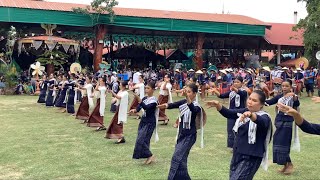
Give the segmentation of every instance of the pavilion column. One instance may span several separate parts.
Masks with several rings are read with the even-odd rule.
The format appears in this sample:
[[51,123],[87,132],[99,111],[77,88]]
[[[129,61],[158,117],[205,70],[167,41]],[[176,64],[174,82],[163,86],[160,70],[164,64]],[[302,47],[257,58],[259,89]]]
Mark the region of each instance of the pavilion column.
[[94,70],[96,73],[99,69],[99,65],[102,61],[103,50],[104,46],[104,38],[107,32],[107,27],[104,25],[99,24],[101,25],[95,25],[95,41],[94,46],[95,44],[94,53]]
[[277,45],[277,64],[278,66],[281,62],[281,45]]
[[205,35],[202,33],[198,33],[197,36],[196,46],[195,57],[194,62],[195,60],[196,69],[202,69],[203,65],[203,60],[202,56],[203,54],[203,46],[205,38]]

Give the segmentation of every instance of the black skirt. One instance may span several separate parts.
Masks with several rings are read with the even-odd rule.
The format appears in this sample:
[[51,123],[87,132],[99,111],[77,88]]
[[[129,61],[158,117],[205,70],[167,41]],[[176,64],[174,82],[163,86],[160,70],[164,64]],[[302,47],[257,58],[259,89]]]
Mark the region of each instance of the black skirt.
[[141,121],[140,122],[138,130],[138,135],[137,137],[135,146],[133,156],[134,159],[147,158],[151,157],[152,155],[151,151],[150,150],[150,141],[154,130],[156,126],[156,123],[148,123]]
[[196,134],[179,135],[178,139],[173,156],[171,161],[171,165],[168,177],[168,180],[189,180],[191,179],[188,173],[187,164],[187,159],[190,151],[192,147],[196,141],[197,134],[195,133]]
[[49,90],[46,101],[46,106],[50,106],[48,107],[53,106],[54,106],[53,100],[54,102],[53,90]]
[[235,152],[234,151],[233,156],[231,161],[230,170],[230,175],[229,179],[232,180],[252,180],[255,174],[259,168],[262,161],[262,157],[258,157],[247,155],[242,154]]
[[288,162],[291,162],[290,153],[292,136],[292,132],[293,122],[277,121],[275,122],[276,130],[273,137],[273,162],[278,164],[280,165],[284,165]]
[[75,91],[73,90],[69,90],[68,96],[67,107],[67,112],[71,114],[74,114],[75,112],[74,106],[75,102],[74,101]]

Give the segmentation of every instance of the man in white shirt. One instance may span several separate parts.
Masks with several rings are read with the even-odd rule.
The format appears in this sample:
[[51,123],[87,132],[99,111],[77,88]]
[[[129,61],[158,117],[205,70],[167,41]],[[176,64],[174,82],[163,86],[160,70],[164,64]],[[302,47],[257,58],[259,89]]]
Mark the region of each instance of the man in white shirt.
[[112,75],[110,80],[111,82],[111,84],[117,81],[118,77],[117,79],[117,73],[114,71],[113,70]]
[[136,71],[133,75],[133,84],[135,84],[139,83],[139,76],[142,75],[139,71]]

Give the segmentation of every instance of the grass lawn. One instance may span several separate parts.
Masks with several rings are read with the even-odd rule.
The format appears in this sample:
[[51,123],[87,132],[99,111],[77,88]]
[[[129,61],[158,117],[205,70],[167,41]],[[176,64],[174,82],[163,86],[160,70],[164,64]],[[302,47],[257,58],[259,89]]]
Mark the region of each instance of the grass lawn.
[[[166,111],[171,120],[168,126],[159,126],[159,133],[160,140],[157,144],[152,137],[151,150],[156,155],[157,161],[149,166],[142,165],[143,160],[133,160],[132,155],[137,133],[137,129],[139,121],[129,117],[128,122],[125,126],[124,130],[127,142],[119,145],[114,144],[114,140],[108,140],[104,138],[105,132],[95,132],[93,128],[87,127],[67,114],[57,113],[56,108],[48,108],[36,103],[37,96],[0,96],[0,179],[28,179],[33,180],[56,179],[105,179],[112,180],[121,179],[125,180],[134,179],[167,179],[171,159],[175,144],[176,129],[172,127],[174,120],[178,114],[177,110]],[[189,173],[193,179],[228,179],[230,158],[232,154],[226,147],[226,120],[214,110],[207,110],[208,122],[205,128],[205,148],[201,150],[199,138],[191,151],[188,161]],[[320,136],[309,135],[300,131],[301,152],[292,152],[291,157],[295,170],[294,174],[290,176],[280,175],[277,171],[279,166],[272,164],[272,144],[269,145],[269,157],[270,165],[267,173],[260,168],[254,179],[319,179],[319,162]],[[320,105],[313,103],[304,96],[301,100],[301,113],[309,120],[316,123],[320,123]],[[105,124],[108,125],[113,115],[106,110]],[[274,107],[269,107],[265,109],[274,117]],[[110,95],[106,101],[110,103]]]

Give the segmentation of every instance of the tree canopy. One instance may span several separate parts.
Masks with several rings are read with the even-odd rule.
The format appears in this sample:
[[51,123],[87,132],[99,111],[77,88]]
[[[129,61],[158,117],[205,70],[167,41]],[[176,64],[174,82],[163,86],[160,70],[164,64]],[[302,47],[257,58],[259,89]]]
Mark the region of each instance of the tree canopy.
[[315,57],[315,53],[320,50],[320,0],[298,0],[298,2],[304,2],[306,3],[306,7],[308,14],[305,18],[300,20],[298,24],[294,27],[295,31],[297,29],[303,29],[304,31],[303,38],[304,36],[305,54],[306,56],[309,60],[312,66],[314,66],[318,63]]

